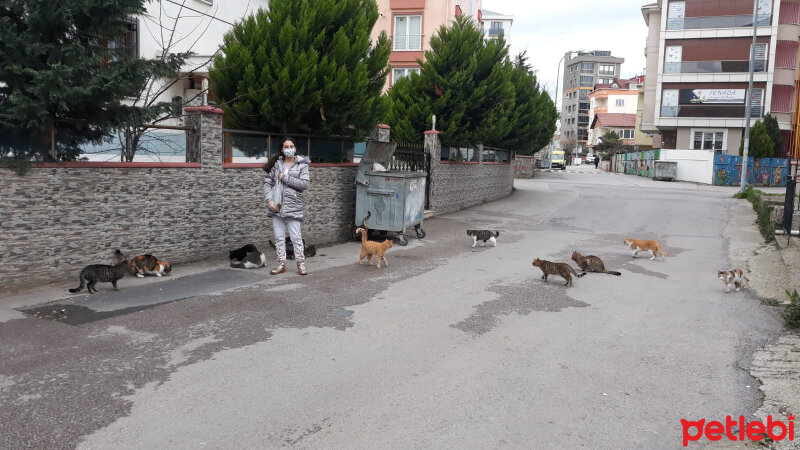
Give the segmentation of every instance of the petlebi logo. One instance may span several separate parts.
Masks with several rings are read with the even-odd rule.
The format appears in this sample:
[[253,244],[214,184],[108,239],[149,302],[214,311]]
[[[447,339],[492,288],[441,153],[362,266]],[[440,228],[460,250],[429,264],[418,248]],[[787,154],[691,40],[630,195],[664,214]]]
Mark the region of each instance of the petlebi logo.
[[707,421],[703,419],[692,421],[681,419],[682,429],[682,442],[685,448],[689,442],[697,441],[704,436],[711,441],[718,441],[722,439],[727,439],[733,441],[758,441],[767,436],[774,442],[785,440],[794,441],[795,431],[794,427],[795,415],[789,414],[786,421],[774,420],[772,416],[768,416],[766,424],[760,421],[745,422],[745,417],[740,415],[737,421],[730,416],[726,416],[724,424],[719,421]]

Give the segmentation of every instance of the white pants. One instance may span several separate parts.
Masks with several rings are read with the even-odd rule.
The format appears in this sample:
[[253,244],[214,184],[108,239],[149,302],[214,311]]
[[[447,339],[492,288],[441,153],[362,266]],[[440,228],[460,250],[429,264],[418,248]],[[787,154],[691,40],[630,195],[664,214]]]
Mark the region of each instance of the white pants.
[[278,263],[286,260],[286,245],[285,240],[287,226],[293,246],[295,256],[295,260],[299,262],[304,261],[304,248],[301,235],[301,226],[302,222],[295,219],[273,216],[273,227],[276,241],[275,243]]

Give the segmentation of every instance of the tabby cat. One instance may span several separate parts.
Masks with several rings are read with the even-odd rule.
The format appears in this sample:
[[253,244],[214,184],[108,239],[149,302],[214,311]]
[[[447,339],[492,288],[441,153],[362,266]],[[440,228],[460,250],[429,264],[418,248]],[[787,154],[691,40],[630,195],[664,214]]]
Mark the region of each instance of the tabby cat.
[[146,274],[154,274],[159,277],[160,277],[171,272],[171,265],[167,262],[161,261],[152,255],[148,254],[137,256],[130,260],[131,271],[134,272],[137,277],[142,278]]
[[489,230],[467,230],[467,235],[473,237],[473,242],[472,247],[474,248],[478,240],[484,241],[482,245],[485,245],[488,240],[492,245],[496,247],[496,237],[499,237],[499,231],[493,232]]
[[367,240],[367,231],[362,228],[357,228],[357,233],[361,234],[362,240],[361,254],[360,255],[359,264],[361,265],[364,258],[367,257],[369,264],[372,265],[372,258],[374,254],[376,256],[377,268],[381,268],[381,261],[382,259],[388,268],[388,262],[385,257],[385,254],[388,249],[393,247],[392,241],[388,239],[381,243]]
[[586,271],[598,273],[603,273],[621,276],[621,273],[616,271],[609,271],[605,270],[604,263],[599,257],[592,255],[583,256],[578,251],[574,251],[571,258],[583,271]]
[[532,265],[540,268],[543,273],[542,279],[546,282],[549,275],[558,275],[566,280],[565,286],[569,286],[572,285],[572,279],[571,274],[575,274],[578,278],[583,276],[587,273],[578,274],[568,263],[555,263],[537,258],[533,261]]
[[718,271],[718,278],[724,282],[726,286],[725,292],[729,292],[731,285],[735,286],[737,293],[744,284],[743,280],[749,282],[749,280],[744,275],[743,271],[740,269],[734,269],[730,271]]
[[663,256],[669,256],[669,254],[665,252],[657,241],[653,240],[642,240],[631,238],[625,238],[623,242],[632,249],[632,257],[636,257],[639,251],[648,251],[651,255],[650,260],[654,260],[659,252]]
[[[290,260],[295,260],[294,248],[292,244],[291,238],[287,236],[285,239],[286,257]],[[304,254],[307,259],[316,255],[316,247],[313,245],[306,245],[305,241],[306,240],[302,239],[304,248]],[[271,240],[267,240],[272,248],[276,249],[275,243]]]
[[256,251],[254,251],[246,254],[244,258],[240,260],[232,259],[231,258],[230,263],[231,267],[238,268],[252,269],[257,268],[263,267],[266,263],[266,258],[264,254]]
[[114,253],[120,261],[115,265],[104,265],[100,264],[90,265],[84,268],[80,273],[80,283],[79,287],[68,290],[72,293],[76,293],[81,291],[86,286],[90,294],[98,291],[95,287],[97,282],[111,282],[114,290],[118,291],[117,281],[123,278],[130,270],[129,261],[118,248]]

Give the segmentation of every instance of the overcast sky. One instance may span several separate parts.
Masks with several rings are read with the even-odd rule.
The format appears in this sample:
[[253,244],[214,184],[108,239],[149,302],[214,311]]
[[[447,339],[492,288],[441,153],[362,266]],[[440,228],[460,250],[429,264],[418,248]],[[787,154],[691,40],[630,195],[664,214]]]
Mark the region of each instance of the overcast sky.
[[[561,0],[547,2],[534,0],[483,0],[482,9],[514,16],[510,40],[511,56],[527,49],[529,61],[537,72],[538,78],[552,96],[555,90],[556,74],[560,59],[568,50],[610,50],[613,56],[625,58],[622,68],[622,77],[630,77],[644,73],[645,64],[644,49],[646,45],[647,28],[641,13],[641,6],[656,0]],[[560,72],[563,78],[563,61]],[[560,81],[559,90],[563,90]]]

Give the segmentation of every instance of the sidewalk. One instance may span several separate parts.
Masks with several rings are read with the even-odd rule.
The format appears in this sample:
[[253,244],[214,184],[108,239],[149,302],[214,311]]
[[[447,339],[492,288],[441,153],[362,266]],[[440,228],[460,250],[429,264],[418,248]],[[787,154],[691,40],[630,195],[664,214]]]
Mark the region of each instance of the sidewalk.
[[[728,223],[724,230],[724,236],[730,240],[729,253],[732,267],[739,267],[746,271],[750,280],[749,288],[760,297],[782,303],[789,302],[784,290],[800,289],[800,240],[793,237],[787,246],[787,236],[781,236],[769,244],[765,244],[755,224],[755,215],[749,201],[732,199]],[[786,420],[788,414],[800,414],[800,333],[786,331],[778,340],[754,352],[747,371],[761,382],[760,388],[764,396],[762,405],[754,414],[765,422],[770,415],[776,420]],[[783,440],[771,447],[777,449],[800,449],[800,441]],[[767,192],[781,188],[761,189]]]

